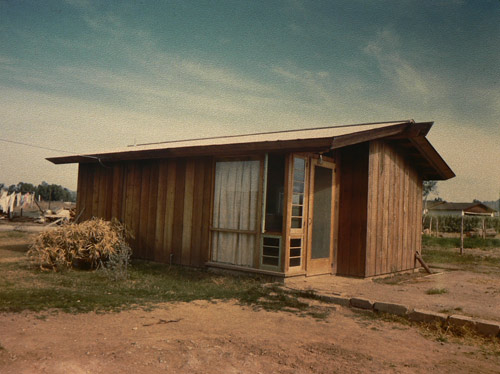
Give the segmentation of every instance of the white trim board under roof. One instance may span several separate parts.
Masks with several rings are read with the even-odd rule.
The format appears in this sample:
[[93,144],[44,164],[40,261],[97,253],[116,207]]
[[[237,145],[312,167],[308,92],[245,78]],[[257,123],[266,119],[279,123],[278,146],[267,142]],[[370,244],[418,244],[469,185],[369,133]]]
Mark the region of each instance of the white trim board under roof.
[[425,138],[433,122],[416,123],[412,120],[346,125],[260,133],[252,134],[169,141],[142,144],[113,151],[91,154],[84,154],[46,158],[55,164],[94,162],[106,162],[177,157],[185,157],[223,155],[234,155],[247,153],[281,151],[324,152],[333,149],[381,138],[400,139],[409,139],[412,143],[412,147],[417,149],[417,153],[424,157],[424,162],[437,173],[430,173],[429,177],[433,179],[448,179],[454,176],[453,172]]

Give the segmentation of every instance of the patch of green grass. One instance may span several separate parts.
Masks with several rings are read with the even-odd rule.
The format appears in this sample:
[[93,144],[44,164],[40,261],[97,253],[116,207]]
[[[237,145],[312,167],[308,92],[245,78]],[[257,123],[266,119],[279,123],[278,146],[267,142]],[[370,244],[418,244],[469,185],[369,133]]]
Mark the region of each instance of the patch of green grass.
[[29,246],[25,244],[7,244],[9,245],[2,244],[4,245],[0,245],[0,258],[4,257],[23,257],[28,250]]
[[460,238],[437,238],[424,235],[422,238],[422,257],[427,263],[436,264],[441,264],[454,265],[474,271],[479,266],[487,266],[500,268],[500,257],[495,257],[494,253],[500,246],[500,240],[496,239],[468,238],[464,239],[464,248],[479,248],[483,251],[474,254],[468,253],[460,254],[457,249],[460,245]]
[[[359,320],[368,321],[382,321],[392,323],[396,323],[400,326],[407,326],[411,325],[411,322],[406,318],[392,314],[387,313],[383,312],[374,312],[370,310],[365,310],[354,308],[353,307],[350,311],[354,313],[354,314]],[[402,329],[407,329],[404,327],[402,327]]]
[[[500,337],[484,337],[479,335],[474,331],[467,328],[452,328],[446,323],[435,322],[431,323],[419,322],[413,322],[404,317],[383,313],[377,313],[370,311],[351,309],[355,316],[362,320],[368,321],[375,321],[377,320],[396,324],[401,326],[402,331],[415,326],[425,338],[444,343],[466,344],[479,347],[484,355],[500,357]],[[372,326],[371,329],[375,330]]]
[[4,232],[0,232],[0,241],[1,239],[10,238],[27,238],[29,235],[29,233],[20,231],[6,231]]
[[438,334],[437,338],[436,336],[436,341],[444,343],[447,343],[448,342],[448,338],[445,336],[441,334]]
[[145,307],[149,304],[170,301],[190,301],[200,299],[223,299],[240,298],[252,287],[256,285],[257,281],[246,278],[213,276],[207,272],[173,266],[171,267],[145,262],[134,262],[130,269],[130,277],[126,280],[113,282],[98,272],[90,271],[43,272],[20,266],[14,272],[10,263],[10,272],[2,272],[3,263],[0,267],[0,279],[9,281],[8,277],[16,277],[18,281],[8,287],[3,287],[0,291],[0,310],[16,312],[26,310],[39,311],[52,308],[56,308],[68,312],[85,312],[95,310],[118,310],[136,305]]
[[[422,235],[422,247],[456,248],[460,247],[460,238],[445,238]],[[500,239],[488,238],[484,239],[479,237],[472,238],[466,237],[464,240],[464,248],[491,248],[500,247]]]
[[312,294],[294,292],[285,290],[277,286],[267,287],[258,279],[243,276],[217,275],[204,270],[162,264],[145,261],[133,261],[129,271],[130,278],[112,282],[100,272],[74,270],[62,272],[45,272],[30,268],[26,260],[0,264],[0,312],[19,312],[24,310],[39,311],[54,309],[74,313],[94,311],[116,311],[135,307],[150,308],[161,302],[187,302],[195,300],[223,300],[236,299],[242,304],[273,311],[287,311],[301,315],[307,315],[316,318],[325,318],[329,312],[300,300],[300,298],[314,298]]
[[[349,316],[351,312],[360,320],[368,322],[367,326],[373,330],[377,329],[377,326],[372,326],[368,323],[377,321],[377,320],[396,324],[400,326],[403,331],[411,327],[416,327],[425,338],[437,341],[443,343],[466,344],[479,347],[484,355],[491,356],[500,357],[500,337],[484,337],[479,335],[474,331],[467,328],[452,328],[446,323],[434,322],[430,323],[410,321],[408,318],[385,313],[376,313],[371,311],[356,309],[350,309]],[[457,310],[462,308],[454,308]]]
[[269,311],[276,311],[285,310],[303,316],[310,316],[317,319],[326,319],[330,313],[331,309],[319,306],[312,306],[305,302],[300,300],[300,298],[306,299],[317,300],[318,298],[313,292],[284,290],[283,288],[276,285],[269,287],[264,287],[260,284],[251,288],[248,293],[239,299],[242,304],[252,305],[256,308],[262,308]]
[[457,307],[455,308],[451,310],[452,309],[447,309],[447,308],[439,310],[438,312],[440,313],[447,314],[451,314],[456,311],[463,311],[463,308],[461,307]]
[[426,291],[426,294],[431,295],[435,295],[444,294],[448,293],[448,290],[444,288],[431,288]]
[[422,256],[425,262],[429,263],[440,264],[470,265],[479,265],[500,266],[500,258],[496,257],[488,256],[482,256],[470,254],[464,253],[466,254],[461,255],[458,252],[447,249],[423,248],[422,252]]
[[390,285],[398,285],[404,282],[406,282],[420,278],[426,275],[427,275],[427,273],[422,271],[420,272],[402,274],[398,274],[387,277],[383,277],[372,280],[376,283]]

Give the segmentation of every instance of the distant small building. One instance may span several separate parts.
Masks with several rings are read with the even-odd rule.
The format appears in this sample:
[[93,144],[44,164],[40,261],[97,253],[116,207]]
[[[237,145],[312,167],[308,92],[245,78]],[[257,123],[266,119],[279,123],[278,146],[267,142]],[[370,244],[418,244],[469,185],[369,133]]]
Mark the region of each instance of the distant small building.
[[494,216],[497,211],[493,209],[480,202],[464,203],[445,202],[445,201],[438,202],[432,201],[434,202],[427,202],[427,213],[431,215],[438,216],[450,216],[473,215],[483,215],[481,216],[489,215]]

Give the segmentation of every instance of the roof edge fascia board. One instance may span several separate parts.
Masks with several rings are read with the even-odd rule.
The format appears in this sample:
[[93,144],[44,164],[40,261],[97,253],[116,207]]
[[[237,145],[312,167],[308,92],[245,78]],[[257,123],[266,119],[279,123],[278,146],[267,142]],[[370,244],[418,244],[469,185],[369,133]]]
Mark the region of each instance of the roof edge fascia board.
[[46,159],[54,164],[108,162],[181,157],[222,156],[229,154],[239,155],[257,152],[282,151],[295,151],[299,150],[308,152],[321,151],[340,148],[360,143],[383,138],[394,140],[406,138],[437,173],[443,179],[453,178],[455,174],[425,137],[434,122],[425,122],[404,121],[400,122],[392,122],[390,126],[341,135],[316,138],[294,139],[236,143],[180,147],[176,148],[168,148],[168,141],[157,145],[166,144],[165,148],[135,150],[132,146],[128,149],[114,152],[52,157]]
[[435,122],[419,122],[417,123],[412,123],[411,125],[407,126],[406,130],[404,133],[393,136],[390,138],[395,140],[397,139],[410,138],[422,136],[424,137],[428,134],[434,123]]
[[327,137],[323,138],[268,141],[250,143],[194,146],[178,148],[170,148],[139,150],[135,150],[132,148],[128,151],[112,152],[100,154],[78,155],[45,158],[49,161],[55,164],[78,163],[108,162],[164,158],[185,157],[218,156],[226,156],[230,154],[238,155],[251,154],[256,152],[285,151],[327,151],[331,145],[332,137]]
[[353,134],[349,134],[333,137],[332,142],[330,149],[335,149],[364,142],[379,139],[381,138],[397,136],[405,133],[405,132],[412,123],[400,123],[394,125],[379,129],[370,130],[359,132]]
[[426,137],[422,136],[416,136],[418,137],[408,138],[411,143],[433,167],[436,171],[437,170],[443,179],[444,180],[450,179],[456,176],[455,174],[444,160],[431,144]]

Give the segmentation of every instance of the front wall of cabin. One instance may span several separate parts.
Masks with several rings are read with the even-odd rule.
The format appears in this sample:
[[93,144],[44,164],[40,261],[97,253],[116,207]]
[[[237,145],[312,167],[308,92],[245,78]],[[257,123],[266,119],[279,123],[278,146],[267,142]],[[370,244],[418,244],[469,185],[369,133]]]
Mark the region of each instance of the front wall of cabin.
[[[81,221],[96,216],[109,220],[114,217],[125,223],[132,231],[136,237],[130,241],[134,251],[134,257],[166,263],[194,266],[202,266],[210,261],[210,234],[212,218],[212,203],[214,191],[215,163],[213,157],[198,157],[116,162],[111,164],[83,163],[79,164],[77,213],[82,212]],[[421,245],[422,179],[407,159],[392,145],[382,140],[342,148],[336,151],[338,193],[334,213],[335,229],[333,235],[333,265],[330,272],[341,275],[367,277],[415,268],[414,255]],[[289,241],[293,236],[285,224],[282,234],[279,272],[291,273]],[[254,269],[267,269],[259,262],[261,236],[259,231],[256,242]],[[291,156],[286,163],[288,189],[292,187],[290,165]],[[289,204],[285,203],[285,222],[290,222]],[[284,202],[289,202],[292,193],[285,188]],[[307,265],[305,250],[302,254],[301,270]]]
[[213,164],[212,159],[206,158],[133,161],[121,162],[103,166],[97,163],[81,163],[79,167],[77,213],[83,210],[81,221],[95,216],[109,220],[114,216],[131,229],[135,237],[130,241],[134,251],[134,257],[161,262],[195,266],[201,266],[208,260],[209,243],[210,208],[212,196],[212,186]]
[[366,249],[367,200],[368,190],[368,161],[369,143],[362,143],[360,144],[339,149],[340,191],[339,218],[338,249],[337,258],[337,274],[341,275],[365,277]]

